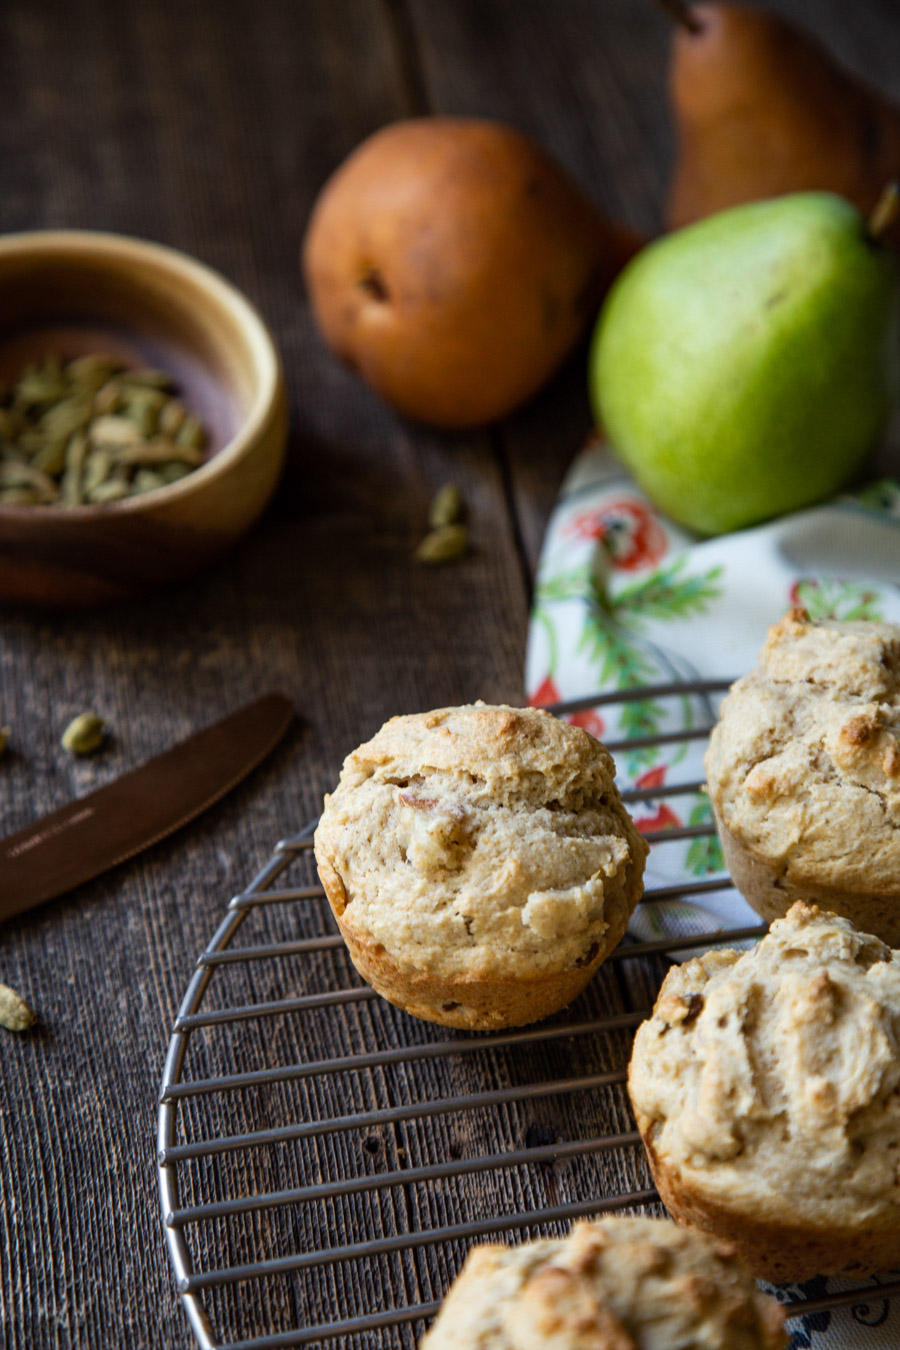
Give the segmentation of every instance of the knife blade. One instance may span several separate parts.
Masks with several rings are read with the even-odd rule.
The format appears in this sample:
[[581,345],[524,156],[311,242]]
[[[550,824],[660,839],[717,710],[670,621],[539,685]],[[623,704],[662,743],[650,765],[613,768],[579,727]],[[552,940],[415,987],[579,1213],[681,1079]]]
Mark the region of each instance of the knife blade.
[[259,764],[284,734],[294,714],[288,698],[273,692],[254,701],[90,793],[39,819],[24,829],[0,841],[0,921],[45,902],[117,865],[184,825],[221,798]]

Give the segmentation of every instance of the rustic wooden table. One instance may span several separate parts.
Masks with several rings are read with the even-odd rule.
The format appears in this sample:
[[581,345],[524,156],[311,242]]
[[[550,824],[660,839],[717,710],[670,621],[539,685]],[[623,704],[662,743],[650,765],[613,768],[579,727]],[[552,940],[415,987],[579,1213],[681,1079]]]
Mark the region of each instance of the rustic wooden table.
[[[346,752],[392,714],[476,699],[520,701],[530,587],[545,521],[565,469],[589,425],[581,353],[528,408],[498,427],[468,435],[442,435],[398,420],[330,357],[314,331],[296,262],[306,217],[324,177],[363,136],[390,119],[433,110],[504,118],[542,139],[612,213],[649,232],[658,228],[672,143],[664,88],[668,27],[649,0],[189,0],[143,0],[129,7],[107,0],[7,0],[0,10],[0,230],[71,226],[116,230],[174,244],[220,269],[258,304],[282,349],[292,401],[289,467],[275,502],[258,528],[223,562],[185,586],[104,612],[0,614],[0,721],[13,727],[13,748],[0,764],[0,831],[9,833],[272,687],[289,693],[299,714],[293,732],[257,773],[194,826],[77,892],[5,926],[0,941],[0,977],[26,994],[41,1012],[40,1031],[22,1038],[0,1033],[0,1342],[9,1347],[189,1347],[195,1342],[176,1298],[161,1226],[155,1171],[156,1097],[172,1021],[195,962],[232,895],[268,856],[276,839],[313,817]],[[785,0],[782,8],[808,22],[853,65],[900,98],[900,24],[893,0]],[[434,490],[448,479],[459,483],[470,505],[474,551],[457,566],[428,570],[410,560]],[[59,731],[84,708],[98,709],[114,727],[113,744],[98,758],[74,764],[59,747]]]

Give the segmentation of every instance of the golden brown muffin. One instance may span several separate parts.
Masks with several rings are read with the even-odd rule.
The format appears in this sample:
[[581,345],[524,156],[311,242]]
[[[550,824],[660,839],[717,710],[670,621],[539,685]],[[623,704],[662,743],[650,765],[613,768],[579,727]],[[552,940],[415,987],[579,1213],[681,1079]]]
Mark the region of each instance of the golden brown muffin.
[[900,627],[874,622],[812,622],[804,610],[797,608],[771,629],[757,669],[736,682],[723,704],[706,757],[708,785],[726,860],[734,882],[753,908],[769,921],[785,914],[795,898],[814,898],[890,944],[900,946]]
[[345,760],[338,788],[326,800],[314,842],[319,873],[355,967],[385,998],[418,1017],[457,1027],[481,1029],[519,1025],[539,1019],[565,1006],[584,988],[623,933],[639,897],[647,847],[619,800],[611,756],[597,740],[543,710],[474,705],[394,718]]
[[513,1248],[496,1245],[473,1247],[433,1326],[421,1343],[421,1350],[781,1350],[786,1344],[781,1308],[760,1292],[735,1258],[731,1245],[679,1229],[667,1220],[613,1217],[576,1224],[568,1238],[538,1240]]
[[849,921],[798,901],[751,952],[714,951],[668,972],[651,1018],[638,1028],[629,1073],[629,1092],[657,1186],[669,1212],[680,1222],[732,1241],[754,1275],[777,1281],[801,1281],[816,1274],[867,1273],[900,1265],[900,955],[874,937],[859,933]]

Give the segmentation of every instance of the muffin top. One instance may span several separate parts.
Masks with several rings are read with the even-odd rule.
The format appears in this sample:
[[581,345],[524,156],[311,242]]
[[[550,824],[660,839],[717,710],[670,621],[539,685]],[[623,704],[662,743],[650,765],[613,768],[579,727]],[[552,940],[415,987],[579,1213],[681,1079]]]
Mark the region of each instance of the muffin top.
[[394,718],[345,760],[338,788],[327,798],[314,843],[320,874],[338,913],[359,932],[383,946],[403,970],[480,978],[538,976],[594,960],[608,925],[608,904],[635,906],[647,848],[618,798],[610,753],[587,733],[541,710],[478,704]]
[[540,1240],[511,1248],[493,1245],[473,1248],[432,1329],[421,1343],[421,1350],[778,1350],[786,1344],[781,1308],[761,1293],[734,1258],[729,1244],[679,1228],[668,1220],[617,1217],[576,1224],[568,1238]]
[[774,867],[795,888],[813,893],[815,884],[876,895],[897,893],[900,875],[900,626],[870,622],[812,622],[804,610],[796,608],[771,629],[757,669],[738,680],[725,700],[705,758],[708,784],[721,819],[742,844]]
[[652,1017],[638,1029],[629,1074],[629,1089],[642,1133],[659,1162],[677,1172],[682,1183],[758,1219],[840,1228],[870,1222],[900,1224],[900,955],[874,937],[859,933],[848,920],[798,901],[755,948],[746,952],[714,951],[667,972]]

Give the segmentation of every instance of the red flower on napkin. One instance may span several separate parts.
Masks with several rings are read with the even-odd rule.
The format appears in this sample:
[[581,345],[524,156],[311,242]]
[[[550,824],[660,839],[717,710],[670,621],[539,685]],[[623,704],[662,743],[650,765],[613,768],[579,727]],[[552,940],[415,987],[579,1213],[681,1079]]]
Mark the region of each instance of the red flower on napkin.
[[529,697],[529,706],[536,707],[542,707],[560,702],[561,698],[560,692],[552,676],[548,674],[534,692]]
[[649,769],[637,778],[635,782],[635,788],[644,790],[664,785],[668,766],[664,764]]
[[676,828],[682,826],[682,821],[668,805],[663,803],[658,808],[654,815],[634,819],[634,824],[641,833],[647,833],[668,828]]
[[583,729],[599,740],[604,732],[604,721],[594,710],[587,710],[569,715],[566,719],[570,723]]
[[[680,827],[683,823],[676,813],[667,805],[662,803],[653,815],[637,818],[633,821],[640,832],[645,833],[663,829]],[[636,779],[635,784],[636,788],[645,790],[664,786],[668,767],[664,764],[649,769]]]
[[599,540],[615,568],[631,571],[655,565],[664,555],[669,545],[665,530],[652,510],[638,499],[622,498],[606,502],[601,506],[574,516],[566,528],[566,533],[581,539]]

